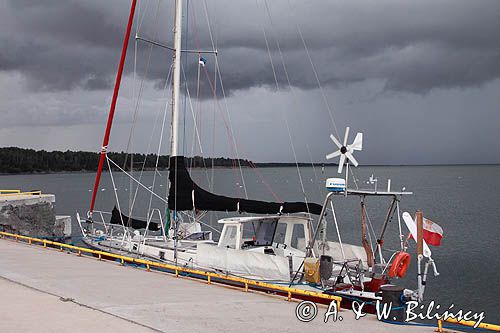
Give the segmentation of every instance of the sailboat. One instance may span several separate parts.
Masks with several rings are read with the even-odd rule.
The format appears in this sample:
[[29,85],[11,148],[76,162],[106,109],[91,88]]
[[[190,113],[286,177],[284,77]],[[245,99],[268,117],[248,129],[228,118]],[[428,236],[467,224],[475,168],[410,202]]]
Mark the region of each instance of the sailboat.
[[[331,134],[331,138],[339,150],[327,155],[328,159],[340,156],[338,173],[342,173],[345,165],[345,177],[326,179],[327,194],[322,205],[309,202],[271,202],[224,196],[207,191],[193,181],[179,148],[181,69],[183,0],[175,0],[175,18],[173,56],[171,140],[169,167],[169,187],[168,198],[163,198],[151,190],[151,194],[167,204],[168,210],[166,216],[158,209],[151,209],[145,221],[123,214],[118,204],[109,215],[95,209],[96,198],[104,165],[120,167],[107,156],[108,144],[137,0],[132,0],[131,8],[106,129],[104,137],[89,211],[85,218],[77,217],[83,236],[83,242],[90,247],[113,253],[223,273],[263,281],[287,284],[341,296],[350,304],[354,299],[373,303],[382,299],[380,292],[395,279],[403,278],[410,263],[408,249],[409,239],[404,240],[401,221],[400,200],[412,192],[392,191],[389,185],[386,191],[350,189],[348,176],[349,164],[358,165],[353,152],[362,150],[363,135],[357,134],[352,144],[348,145],[349,127],[342,143]],[[344,243],[341,238],[334,201],[354,197],[360,199],[361,233],[362,246]],[[366,204],[369,197],[389,198],[389,208],[374,245],[367,238],[367,225]],[[200,211],[236,212],[236,216],[223,218],[218,221],[222,229],[219,239],[215,242],[210,231],[203,230],[201,221],[195,213]],[[419,274],[418,290],[404,289],[399,290],[406,298],[422,300],[429,264],[438,274],[427,246],[425,255],[423,250],[418,255],[419,272],[425,256],[427,261],[424,274]],[[385,230],[395,214],[398,220],[400,249],[383,255]],[[334,223],[338,241],[327,241],[326,232],[328,223]],[[413,220],[406,215],[405,224],[416,230],[420,219]],[[421,245],[425,243],[420,232],[412,232],[413,238]],[[193,212],[191,220],[185,221],[180,217],[183,212]],[[147,186],[132,178],[140,186],[147,190]],[[257,215],[239,215],[243,213]]]

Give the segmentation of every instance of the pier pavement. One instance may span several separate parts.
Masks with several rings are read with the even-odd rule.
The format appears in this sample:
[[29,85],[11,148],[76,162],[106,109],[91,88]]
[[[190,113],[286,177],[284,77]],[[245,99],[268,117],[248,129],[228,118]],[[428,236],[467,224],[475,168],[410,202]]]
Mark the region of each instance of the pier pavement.
[[0,332],[173,332],[260,332],[264,331],[281,332],[323,332],[434,332],[432,327],[412,327],[386,324],[369,315],[356,321],[351,310],[341,310],[342,321],[323,323],[323,316],[327,309],[319,305],[317,318],[310,322],[301,322],[295,317],[296,302],[290,302],[283,298],[255,292],[247,292],[237,289],[157,272],[150,272],[116,263],[59,251],[6,239],[0,239]]

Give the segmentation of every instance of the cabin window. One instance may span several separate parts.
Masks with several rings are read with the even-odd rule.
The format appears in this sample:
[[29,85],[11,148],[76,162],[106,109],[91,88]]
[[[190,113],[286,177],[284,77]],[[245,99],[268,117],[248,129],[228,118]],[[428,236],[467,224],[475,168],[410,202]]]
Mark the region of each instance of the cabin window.
[[274,242],[280,244],[285,244],[285,239],[287,227],[287,224],[285,223],[278,223],[278,224],[274,238]]
[[277,224],[277,219],[273,220],[259,221],[258,227],[257,227],[255,240],[254,244],[257,246],[268,246],[272,245],[273,240]]
[[257,231],[260,225],[260,222],[249,222],[251,223],[246,223],[242,224],[243,230],[243,239],[246,240],[255,240]]
[[235,249],[236,248],[237,234],[237,226],[228,226],[230,225],[226,226],[225,231],[223,237],[220,242],[220,246],[222,247],[226,247]]
[[305,241],[304,225],[302,224],[294,224],[293,229],[291,244],[292,247],[300,250],[305,251],[305,248],[299,249],[298,239],[304,239]]

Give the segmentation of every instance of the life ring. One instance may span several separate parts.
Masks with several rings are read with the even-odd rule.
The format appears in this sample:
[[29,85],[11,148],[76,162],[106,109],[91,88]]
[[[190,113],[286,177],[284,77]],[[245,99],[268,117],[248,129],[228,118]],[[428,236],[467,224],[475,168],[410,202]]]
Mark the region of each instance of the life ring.
[[409,253],[401,251],[397,253],[389,270],[388,275],[391,278],[395,278],[393,277],[397,276],[400,278],[404,277],[409,266],[411,257]]

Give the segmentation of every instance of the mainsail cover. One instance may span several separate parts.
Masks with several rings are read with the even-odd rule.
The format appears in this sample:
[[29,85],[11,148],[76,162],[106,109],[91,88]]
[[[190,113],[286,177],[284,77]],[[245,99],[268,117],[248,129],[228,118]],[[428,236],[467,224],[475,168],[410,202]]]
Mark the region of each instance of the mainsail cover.
[[159,224],[155,222],[150,222],[148,226],[146,221],[141,220],[132,218],[130,218],[119,211],[115,206],[112,211],[112,215],[110,221],[111,224],[116,224],[121,225],[123,220],[124,225],[130,227],[134,229],[145,229],[147,226],[149,231],[156,231],[160,230]]
[[233,211],[260,214],[275,214],[288,213],[309,212],[313,214],[319,215],[322,209],[321,205],[313,203],[297,202],[285,202],[281,203],[275,202],[269,202],[228,197],[214,194],[207,191],[198,186],[191,178],[185,164],[184,156],[172,156],[170,160],[169,176],[170,186],[168,201],[169,209],[180,211],[195,210],[218,211]]

